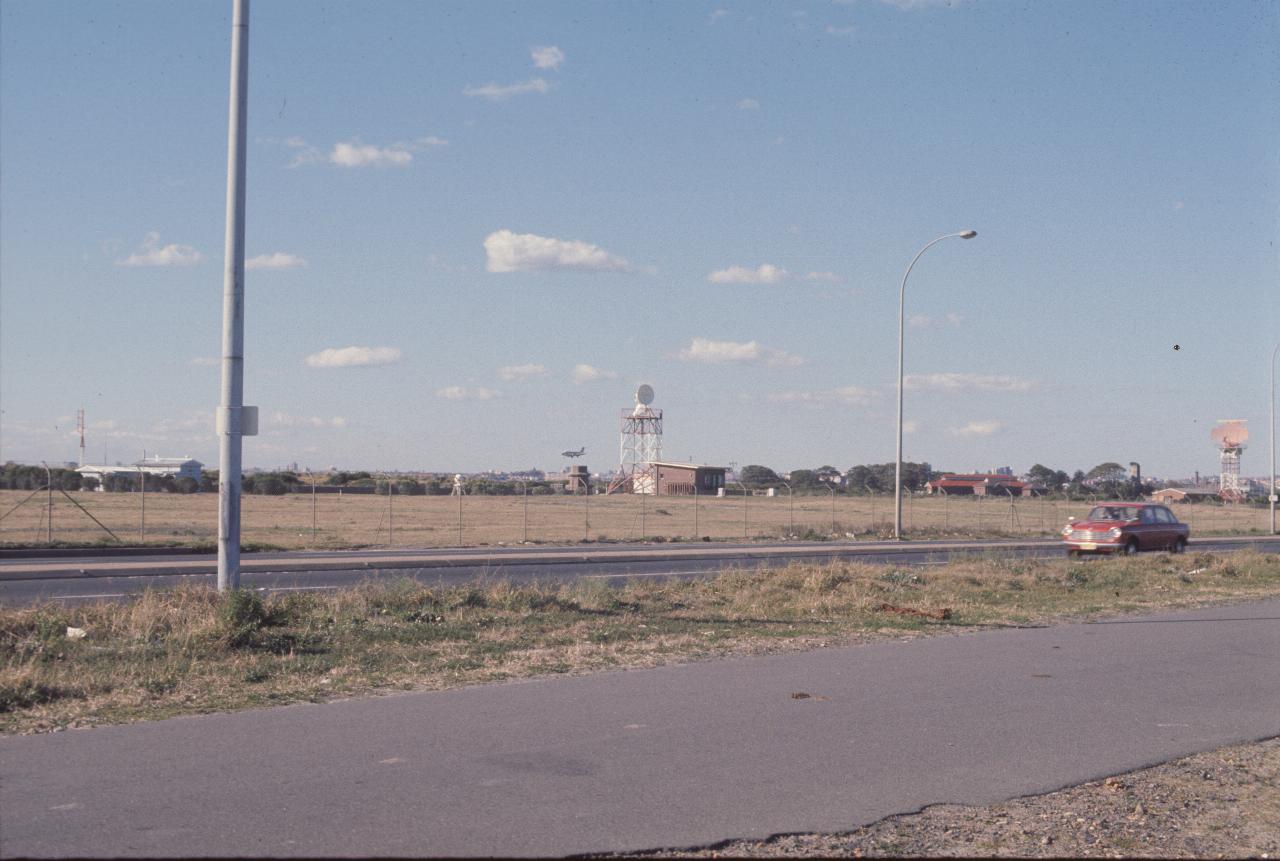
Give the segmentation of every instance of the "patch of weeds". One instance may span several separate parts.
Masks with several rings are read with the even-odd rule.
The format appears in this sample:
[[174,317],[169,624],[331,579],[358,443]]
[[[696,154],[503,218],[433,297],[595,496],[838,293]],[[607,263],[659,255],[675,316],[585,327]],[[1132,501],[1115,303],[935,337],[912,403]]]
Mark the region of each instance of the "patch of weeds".
[[23,678],[12,682],[0,682],[0,713],[6,713],[71,698],[80,699],[84,698],[84,692],[76,688],[38,682],[29,678]]
[[486,608],[489,603],[485,591],[478,588],[465,588],[451,591],[444,602],[444,606],[450,609],[473,608]]
[[244,590],[234,590],[224,596],[217,609],[217,616],[222,642],[230,648],[238,648],[249,644],[267,621],[268,615],[261,599],[256,593]]
[[1086,585],[1090,580],[1090,575],[1083,567],[1073,566],[1068,572],[1065,579],[1068,585],[1072,587],[1077,587]]
[[263,682],[270,678],[270,672],[266,668],[260,667],[253,667],[246,671],[241,678],[244,683],[255,684]]
[[[880,575],[879,580],[900,587],[920,587],[926,584],[926,579],[916,571],[895,569]],[[966,578],[974,581],[974,585],[979,585],[975,578]]]
[[161,677],[153,677],[143,680],[139,686],[141,689],[154,696],[160,696],[171,692],[177,688],[178,684],[177,679],[171,676],[165,676]]

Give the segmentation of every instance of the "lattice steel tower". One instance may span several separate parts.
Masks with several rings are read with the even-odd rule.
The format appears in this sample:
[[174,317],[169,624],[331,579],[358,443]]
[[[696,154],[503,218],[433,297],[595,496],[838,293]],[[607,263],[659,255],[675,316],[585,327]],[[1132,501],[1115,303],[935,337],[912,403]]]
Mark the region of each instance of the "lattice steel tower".
[[1211,432],[1211,438],[1220,450],[1221,472],[1220,470],[1219,494],[1224,501],[1237,502],[1243,500],[1246,495],[1246,487],[1240,477],[1240,460],[1242,451],[1246,448],[1245,442],[1248,438],[1248,431],[1245,425],[1246,420],[1220,420],[1217,425]]
[[663,428],[663,410],[651,408],[654,395],[653,387],[642,383],[635,393],[635,407],[621,412],[620,466],[618,474],[610,484],[607,492],[611,493],[618,489],[624,492],[652,494],[656,492],[656,468],[653,464],[661,459],[661,447]]

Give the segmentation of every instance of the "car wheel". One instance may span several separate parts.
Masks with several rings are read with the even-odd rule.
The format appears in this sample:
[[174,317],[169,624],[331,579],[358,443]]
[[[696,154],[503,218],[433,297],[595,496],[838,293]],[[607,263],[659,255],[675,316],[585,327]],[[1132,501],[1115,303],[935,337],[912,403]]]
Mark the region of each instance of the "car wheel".
[[1136,539],[1130,539],[1124,546],[1121,552],[1124,555],[1128,556],[1137,554],[1139,551],[1138,543]]
[[1175,542],[1172,548],[1172,553],[1179,554],[1186,552],[1187,542],[1185,538],[1179,537]]
[[1068,549],[1067,554],[1068,558],[1074,559],[1079,558],[1081,554],[1079,550],[1073,549]]

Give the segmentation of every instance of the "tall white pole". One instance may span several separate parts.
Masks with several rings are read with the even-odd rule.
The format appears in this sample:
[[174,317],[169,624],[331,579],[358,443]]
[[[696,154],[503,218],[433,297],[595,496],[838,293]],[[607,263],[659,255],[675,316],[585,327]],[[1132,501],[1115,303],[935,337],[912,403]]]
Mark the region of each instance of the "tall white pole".
[[247,85],[249,0],[233,1],[224,266],[221,389],[219,412],[220,457],[219,462],[219,544],[217,586],[219,591],[239,588],[241,509],[244,303],[244,267]]
[[895,506],[894,539],[902,539],[902,485],[903,411],[904,319],[905,289],[909,275],[915,264],[928,248],[945,239],[955,237],[970,239],[977,235],[975,231],[967,230],[961,232],[945,235],[931,241],[920,250],[908,266],[901,283],[900,293],[898,343],[897,412],[897,432],[895,478]]
[[1276,470],[1276,422],[1275,407],[1276,385],[1276,367],[1277,357],[1280,353],[1280,343],[1277,343],[1271,356],[1270,377],[1271,382],[1270,394],[1270,485],[1268,494],[1270,510],[1270,527],[1272,535],[1277,533],[1277,519],[1276,515],[1277,499]]

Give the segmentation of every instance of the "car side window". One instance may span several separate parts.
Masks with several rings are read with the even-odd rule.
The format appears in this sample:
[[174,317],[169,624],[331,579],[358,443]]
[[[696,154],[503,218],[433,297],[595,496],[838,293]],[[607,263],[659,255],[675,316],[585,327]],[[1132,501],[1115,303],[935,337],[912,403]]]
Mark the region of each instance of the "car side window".
[[1154,510],[1149,508],[1144,508],[1140,510],[1140,521],[1144,524],[1152,524],[1156,522],[1154,515]]
[[1177,519],[1169,509],[1165,508],[1157,508],[1157,515],[1161,522],[1168,523],[1178,523]]

